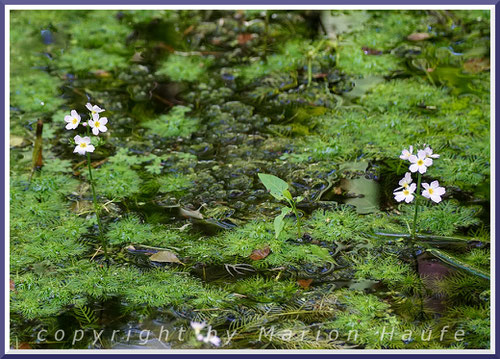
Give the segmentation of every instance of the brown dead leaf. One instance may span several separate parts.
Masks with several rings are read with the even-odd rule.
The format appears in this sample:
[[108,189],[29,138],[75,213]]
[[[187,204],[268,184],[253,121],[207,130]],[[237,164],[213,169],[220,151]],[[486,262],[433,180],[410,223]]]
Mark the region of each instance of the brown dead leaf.
[[173,252],[169,251],[160,251],[151,255],[150,260],[153,261],[163,263],[178,263],[183,264]]
[[17,291],[15,285],[15,283],[11,278],[10,281],[10,291],[18,292]]
[[432,36],[428,33],[412,33],[406,38],[410,41],[422,41],[430,38]]
[[28,349],[32,349],[32,348],[28,342],[22,342],[18,345],[17,349],[21,349],[24,350]]
[[297,280],[298,285],[302,288],[307,289],[308,289],[313,281],[313,279],[301,279]]
[[111,73],[107,71],[103,70],[96,70],[95,72],[94,70],[94,75],[99,78],[107,78],[111,76]]
[[383,53],[383,51],[367,47],[362,47],[362,49],[365,55],[382,55]]
[[270,247],[268,246],[263,247],[265,248],[253,250],[249,258],[255,261],[260,260],[265,258],[269,255],[270,251]]
[[249,33],[241,33],[243,34],[238,34],[237,39],[239,45],[244,45],[251,40],[252,40],[253,36],[253,34]]
[[463,66],[464,70],[469,73],[475,74],[490,69],[490,59],[486,58],[473,58],[466,61]]

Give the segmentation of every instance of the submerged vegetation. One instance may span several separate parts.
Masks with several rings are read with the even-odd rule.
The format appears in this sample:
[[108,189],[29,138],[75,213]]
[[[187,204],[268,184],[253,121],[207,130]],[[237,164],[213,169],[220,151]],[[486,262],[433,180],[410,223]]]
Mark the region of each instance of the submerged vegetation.
[[[12,348],[216,348],[341,349],[353,348],[440,349],[490,348],[490,135],[489,10],[351,11],[168,11],[68,11],[14,10],[10,14],[10,335]],[[85,125],[87,133],[83,138],[68,130]],[[95,341],[92,330],[104,330],[101,338]],[[165,340],[164,328],[175,334]]]

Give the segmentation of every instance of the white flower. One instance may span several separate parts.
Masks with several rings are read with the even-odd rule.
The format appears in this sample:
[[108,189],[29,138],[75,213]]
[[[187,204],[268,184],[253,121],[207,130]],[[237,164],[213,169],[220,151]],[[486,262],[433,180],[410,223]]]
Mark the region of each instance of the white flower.
[[64,119],[67,124],[65,128],[68,130],[75,129],[77,128],[81,120],[81,118],[79,114],[74,110],[73,109],[70,113],[70,115],[66,115]]
[[433,154],[433,150],[429,147],[427,146],[424,150],[426,154],[427,157],[435,158],[439,158],[440,156],[441,155],[435,154]]
[[99,114],[95,113],[97,114],[93,114],[93,119],[88,121],[89,126],[92,128],[92,133],[97,136],[100,132],[106,132],[108,128],[104,125],[106,125],[108,121],[106,117],[99,118]]
[[432,159],[427,157],[427,153],[423,150],[419,150],[417,156],[413,155],[409,156],[409,160],[412,164],[409,168],[411,172],[419,172],[422,174],[426,172],[427,168],[427,167],[431,166],[433,162]]
[[203,322],[191,322],[190,324],[193,329],[197,335],[198,334],[199,334],[204,327],[205,329],[206,324]]
[[219,345],[220,347],[221,339],[217,336],[210,336],[209,338],[209,342],[213,345],[218,347]]
[[198,340],[203,341],[205,343],[210,343],[214,345],[215,346],[219,346],[221,342],[221,340],[218,336],[210,335],[210,334],[206,337],[202,337],[202,339],[200,340],[200,336],[197,337]]
[[92,115],[100,113],[106,110],[102,109],[96,105],[92,105],[89,103],[87,103],[86,106],[86,108],[90,111]]
[[411,173],[409,172],[407,172],[404,177],[404,178],[399,181],[399,183],[400,187],[396,188],[395,191],[399,190],[400,189],[405,189],[409,187],[409,186],[412,182]]
[[435,202],[438,203],[442,200],[441,197],[445,192],[445,188],[439,186],[439,182],[437,181],[433,181],[430,185],[427,183],[422,183],[423,188],[424,186],[424,190],[422,193],[423,196],[430,199]]
[[74,153],[78,153],[82,155],[83,155],[87,152],[92,152],[96,149],[95,148],[91,143],[90,137],[87,136],[82,138],[78,135],[74,137],[75,142],[77,145],[74,150]]
[[404,149],[402,150],[402,154],[400,156],[401,159],[405,160],[409,160],[409,159],[412,154],[413,150],[413,146],[410,145],[409,148],[409,150]]
[[406,203],[410,203],[414,198],[413,194],[416,188],[416,184],[412,183],[411,185],[401,191],[397,192],[394,193],[395,197],[395,199],[399,202],[405,200]]

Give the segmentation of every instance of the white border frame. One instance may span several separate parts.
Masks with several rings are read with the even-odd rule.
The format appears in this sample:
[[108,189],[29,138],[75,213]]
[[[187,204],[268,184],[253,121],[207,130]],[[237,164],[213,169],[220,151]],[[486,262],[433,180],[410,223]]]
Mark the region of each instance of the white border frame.
[[[6,285],[5,292],[5,354],[149,354],[286,354],[435,354],[495,354],[496,341],[495,332],[496,295],[495,290],[495,204],[495,33],[495,5],[345,5],[5,5],[5,67],[4,71],[5,77],[5,171],[6,175],[4,192],[5,198],[4,208],[5,214],[5,281]],[[465,10],[490,10],[490,105],[490,151],[491,155],[490,198],[491,251],[492,255],[490,260],[491,276],[490,284],[491,290],[491,304],[490,320],[491,349],[457,350],[452,349],[428,350],[395,350],[383,349],[379,350],[361,349],[316,350],[234,349],[192,349],[148,350],[94,349],[83,350],[71,349],[49,350],[33,350],[10,349],[10,314],[9,310],[10,294],[9,277],[10,259],[10,210],[9,193],[10,147],[9,142],[10,120],[10,104],[9,100],[10,88],[10,53],[9,49],[10,41],[10,10],[66,10],[218,10],[245,9],[294,10],[394,10],[400,9],[409,10],[434,9]]]

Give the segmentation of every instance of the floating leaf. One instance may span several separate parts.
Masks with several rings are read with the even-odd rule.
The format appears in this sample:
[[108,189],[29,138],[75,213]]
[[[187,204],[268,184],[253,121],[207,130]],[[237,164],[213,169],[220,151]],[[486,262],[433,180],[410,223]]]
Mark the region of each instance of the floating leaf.
[[12,135],[11,133],[10,138],[10,146],[13,147],[20,147],[24,142],[24,138],[20,136]]
[[183,264],[173,252],[169,251],[160,251],[151,255],[150,260],[152,261],[164,263],[178,263]]
[[277,199],[280,200],[284,199],[284,191],[288,189],[288,183],[277,177],[273,175],[266,174],[262,174],[258,173],[259,178],[271,195]]
[[255,261],[260,260],[265,258],[269,255],[270,251],[270,247],[269,246],[265,246],[265,247],[261,249],[257,249],[251,252],[250,259],[254,260]]
[[345,204],[350,204],[355,206],[358,213],[365,214],[376,212],[379,207],[378,201],[379,197],[379,186],[375,181],[364,178],[358,178],[354,179],[343,179],[341,182],[341,188],[356,198],[349,198],[345,200]]
[[365,172],[368,167],[368,162],[360,161],[362,162],[348,162],[344,163],[339,166],[339,171],[343,171],[360,172]]
[[427,249],[427,251],[452,266],[466,271],[480,277],[485,279],[490,280],[490,274],[478,268],[474,268],[469,264],[449,253],[438,249],[430,248],[432,249]]

